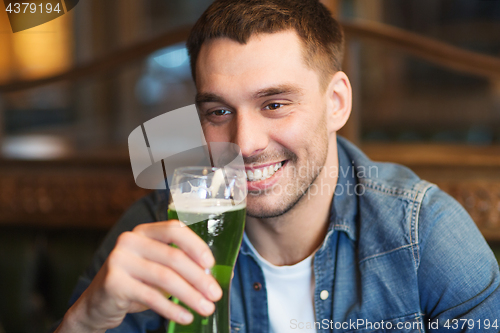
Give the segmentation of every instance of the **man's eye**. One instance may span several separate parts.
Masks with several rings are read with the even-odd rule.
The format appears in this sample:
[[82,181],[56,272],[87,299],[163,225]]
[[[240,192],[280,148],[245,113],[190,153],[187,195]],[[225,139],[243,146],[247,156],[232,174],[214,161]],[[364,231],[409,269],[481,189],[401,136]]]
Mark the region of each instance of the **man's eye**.
[[270,110],[275,110],[280,108],[284,105],[280,103],[270,103],[272,104],[269,104],[264,108]]
[[210,113],[216,116],[222,116],[230,114],[231,112],[227,110],[222,109],[216,110]]

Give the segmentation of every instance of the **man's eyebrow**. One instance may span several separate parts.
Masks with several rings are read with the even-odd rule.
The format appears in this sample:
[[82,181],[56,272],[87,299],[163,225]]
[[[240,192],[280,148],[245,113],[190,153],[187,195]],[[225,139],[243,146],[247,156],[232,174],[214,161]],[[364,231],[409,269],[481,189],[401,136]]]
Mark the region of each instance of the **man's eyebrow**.
[[[295,86],[287,84],[284,84],[273,87],[265,88],[260,90],[253,94],[254,99],[271,96],[278,95],[289,95],[294,94],[301,95],[303,94],[301,89]],[[195,99],[196,105],[200,105],[204,103],[216,102],[221,103],[226,103],[223,97],[220,96],[213,93],[197,93]]]
[[195,101],[196,105],[200,105],[204,103],[214,102],[225,103],[225,100],[220,96],[213,93],[197,93],[195,99]]
[[272,96],[277,95],[289,95],[293,94],[302,95],[302,90],[299,88],[295,86],[287,84],[283,84],[278,86],[266,88],[258,91],[254,94],[253,98],[256,99],[264,97]]

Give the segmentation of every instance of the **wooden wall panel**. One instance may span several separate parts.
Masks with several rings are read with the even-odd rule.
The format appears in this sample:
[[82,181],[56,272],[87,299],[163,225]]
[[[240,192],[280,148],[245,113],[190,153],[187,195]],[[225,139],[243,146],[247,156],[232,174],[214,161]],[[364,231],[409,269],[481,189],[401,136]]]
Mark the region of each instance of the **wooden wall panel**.
[[496,146],[447,145],[403,144],[384,144],[364,144],[363,149],[373,160],[399,163],[410,168],[422,178],[434,183],[457,200],[469,213],[487,240],[492,241],[500,241],[500,147]]
[[22,225],[40,227],[49,227],[72,228],[76,227],[106,229],[111,227],[131,204],[149,191],[140,188],[135,184],[129,162],[125,159],[118,162],[106,163],[95,161],[91,162],[73,161],[43,162],[39,161],[22,162],[18,161],[0,161],[0,224],[7,225]]
[[[136,200],[149,192],[138,187],[134,182],[129,160],[126,153],[112,156],[87,158],[81,157],[55,161],[26,161],[0,160],[0,224],[68,228],[94,228],[105,229],[110,228],[130,205]],[[489,241],[500,241],[500,147],[489,147],[430,145],[372,144],[361,147],[373,160],[395,162],[408,166],[422,178],[434,183],[458,200],[470,214],[482,232]]]

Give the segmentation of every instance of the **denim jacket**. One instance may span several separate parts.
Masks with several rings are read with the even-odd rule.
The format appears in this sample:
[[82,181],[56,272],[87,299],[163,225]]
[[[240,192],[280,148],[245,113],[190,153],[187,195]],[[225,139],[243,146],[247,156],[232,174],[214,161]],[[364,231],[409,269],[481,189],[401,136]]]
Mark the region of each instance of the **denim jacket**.
[[[314,305],[316,321],[312,323],[302,323],[292,319],[289,327],[284,327],[282,332],[314,332],[313,327],[319,332],[500,332],[500,271],[495,257],[469,215],[456,201],[433,184],[420,179],[409,169],[395,164],[373,162],[351,143],[338,136],[339,176],[331,209],[329,229],[323,242],[314,255]],[[245,333],[265,333],[269,331],[266,285],[263,273],[247,244],[243,243],[236,264],[231,289],[231,320],[232,332]],[[110,233],[97,253],[92,265],[79,282],[71,301],[75,301],[87,286],[113,247],[118,235],[140,223],[166,219],[166,193],[156,192],[153,196],[142,199],[132,207]],[[129,314],[120,326],[107,332],[145,332],[164,325],[165,321],[150,310],[136,314]]]

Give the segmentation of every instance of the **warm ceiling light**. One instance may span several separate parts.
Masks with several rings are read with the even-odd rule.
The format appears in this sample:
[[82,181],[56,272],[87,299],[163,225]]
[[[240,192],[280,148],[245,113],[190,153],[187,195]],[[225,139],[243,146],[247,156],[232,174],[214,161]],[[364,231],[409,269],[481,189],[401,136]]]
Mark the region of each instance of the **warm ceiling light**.
[[72,34],[71,29],[72,13],[69,13],[46,23],[27,30],[18,32],[12,35],[12,47],[17,74],[17,78],[26,80],[39,78],[56,74],[66,70],[72,65]]

